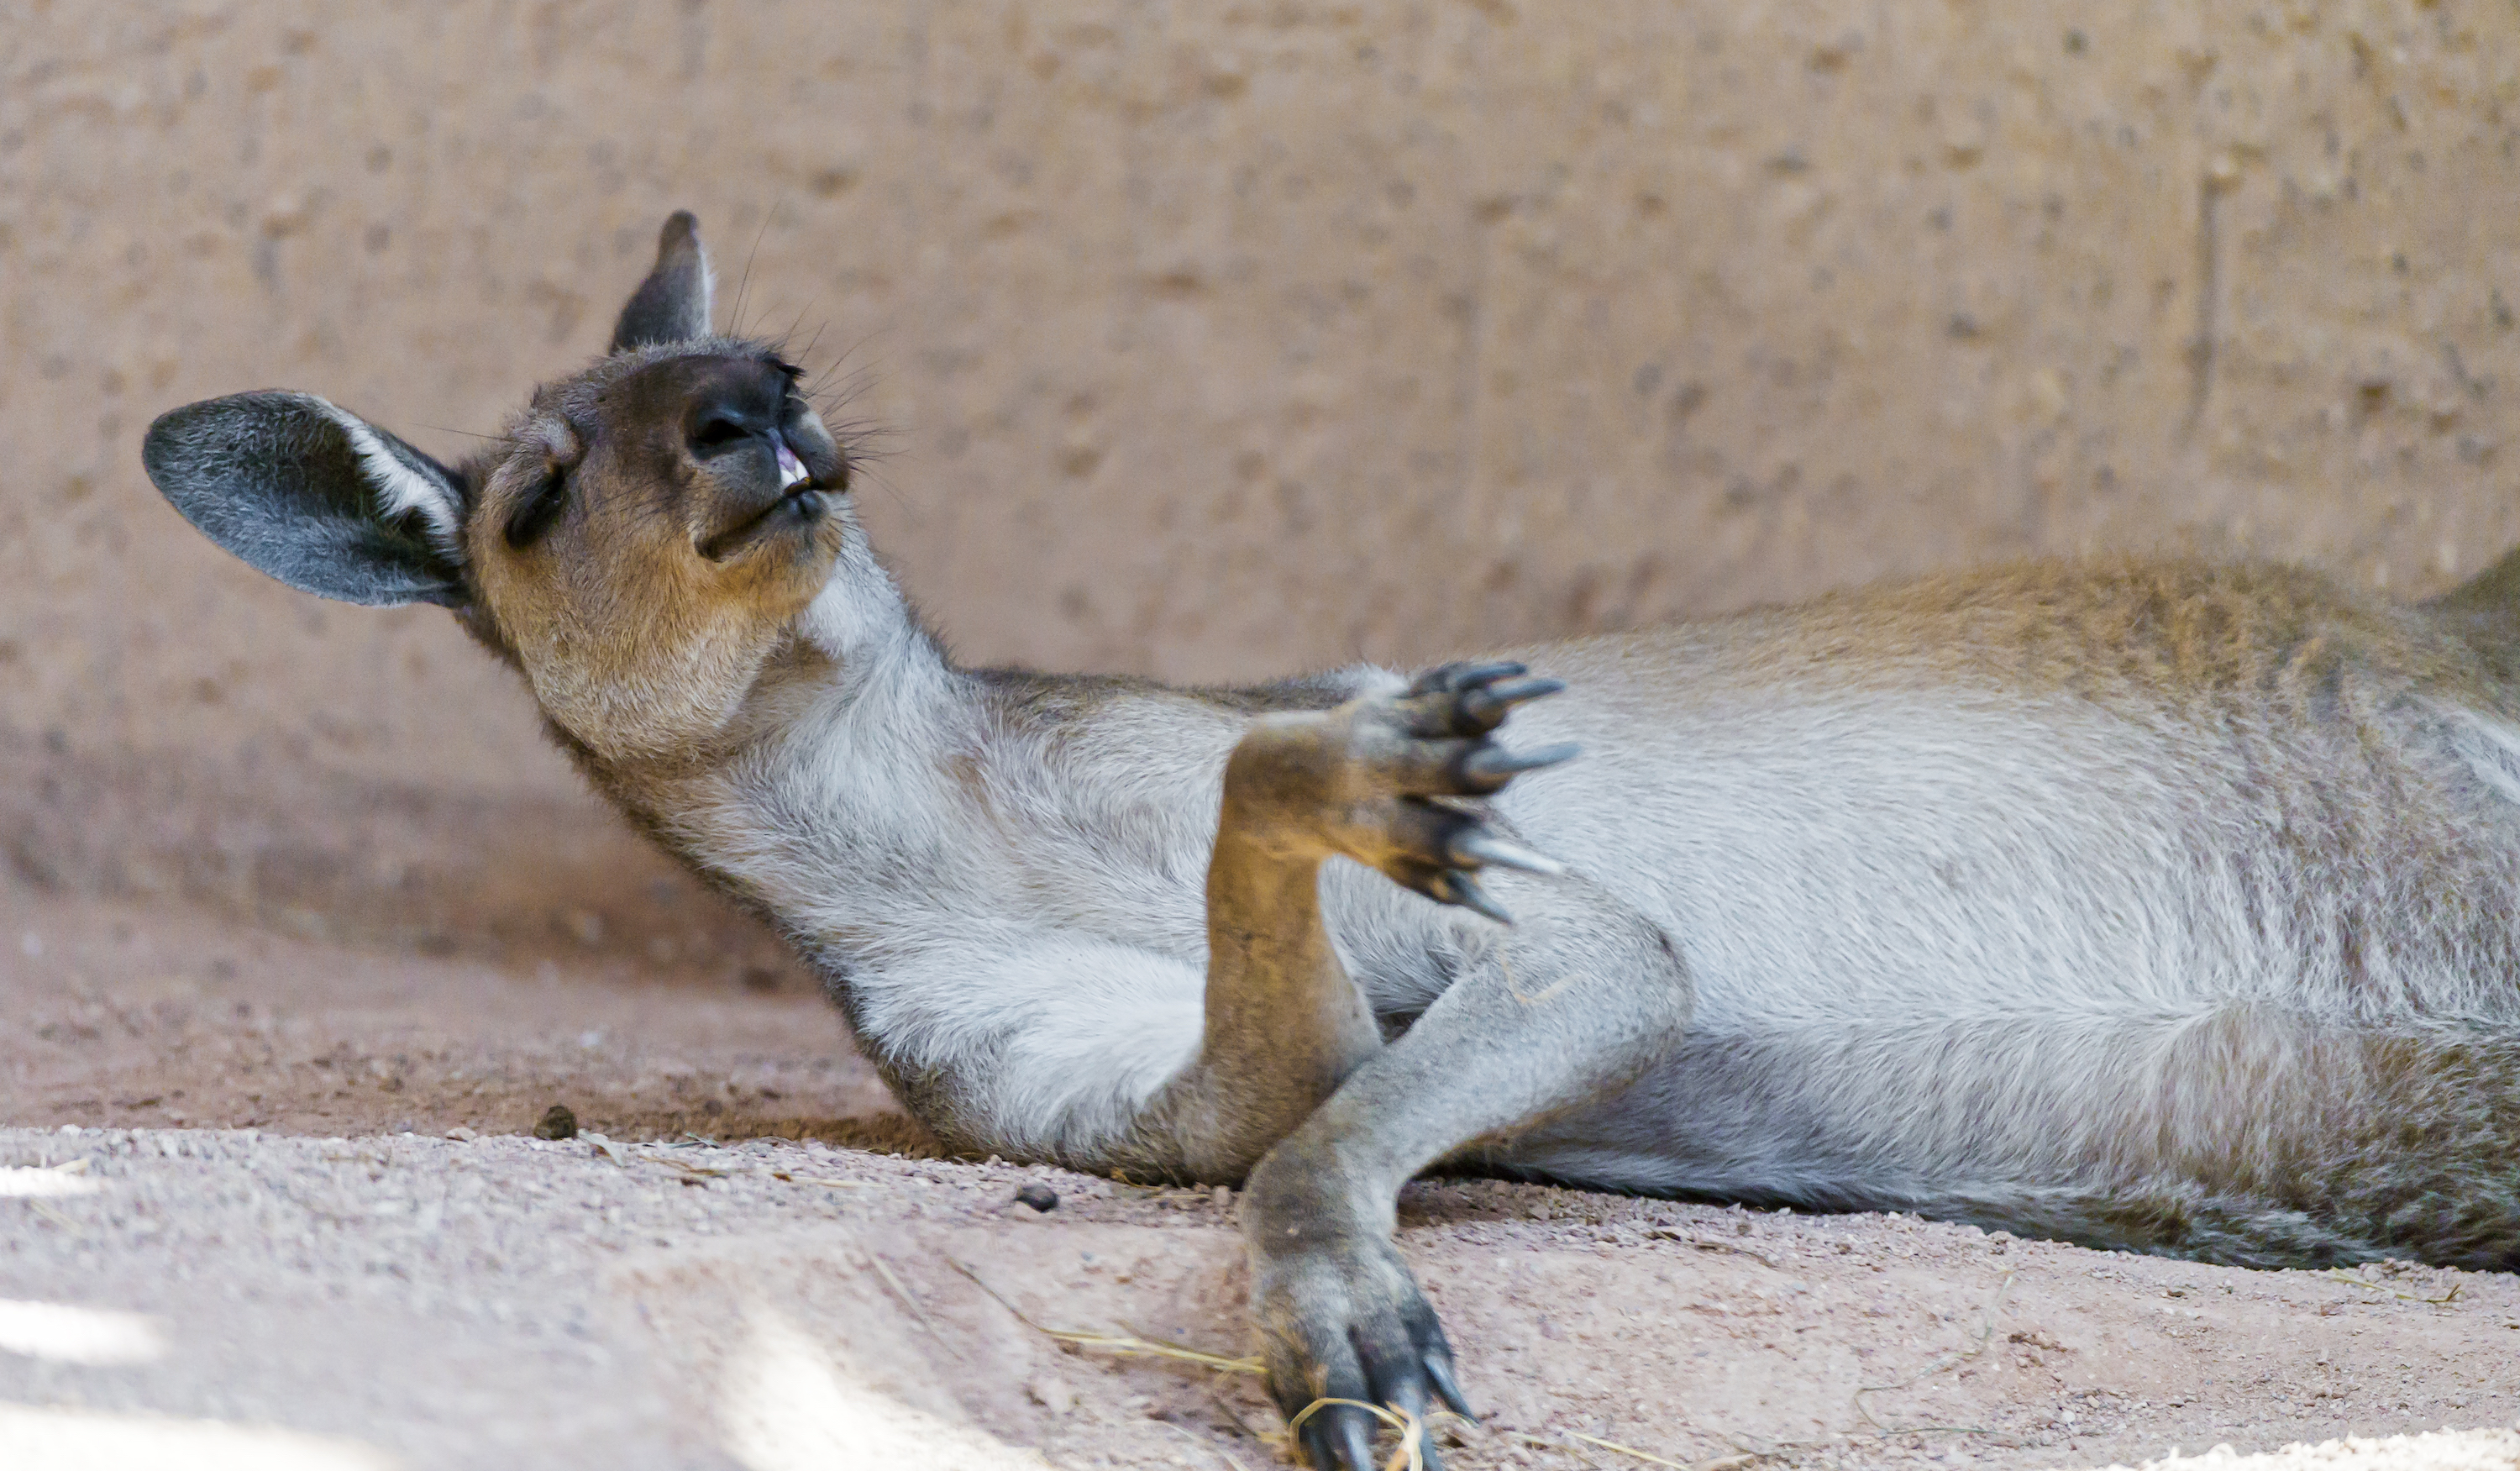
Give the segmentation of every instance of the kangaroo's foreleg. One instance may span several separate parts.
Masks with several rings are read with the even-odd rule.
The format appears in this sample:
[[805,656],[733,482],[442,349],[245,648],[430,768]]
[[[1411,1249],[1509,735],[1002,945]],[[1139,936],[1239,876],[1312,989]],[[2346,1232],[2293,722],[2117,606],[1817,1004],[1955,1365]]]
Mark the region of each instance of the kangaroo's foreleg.
[[1464,799],[1494,793],[1519,773],[1570,758],[1571,746],[1512,755],[1490,737],[1515,704],[1561,689],[1554,681],[1522,679],[1519,664],[1446,665],[1394,695],[1363,696],[1326,712],[1273,715],[1256,720],[1230,756],[1205,896],[1209,953],[1199,1057],[1141,1115],[1141,1135],[1174,1171],[1198,1179],[1239,1179],[1383,1046],[1378,1023],[1343,966],[1324,921],[1318,883],[1321,866],[1333,855],[1355,859],[1432,898],[1502,915],[1473,874],[1488,865],[1554,871],[1557,866],[1501,837]]

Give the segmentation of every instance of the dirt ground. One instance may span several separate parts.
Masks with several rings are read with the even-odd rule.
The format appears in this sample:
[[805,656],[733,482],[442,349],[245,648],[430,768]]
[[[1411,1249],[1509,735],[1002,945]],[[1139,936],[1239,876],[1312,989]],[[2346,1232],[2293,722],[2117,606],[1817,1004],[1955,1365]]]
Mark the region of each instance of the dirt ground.
[[[552,946],[432,956],[314,942],[178,908],[79,900],[0,884],[0,1162],[73,1181],[49,1197],[0,1190],[0,1298],[145,1315],[163,1352],[111,1364],[1,1344],[0,1408],[83,1425],[277,1427],[382,1458],[303,1465],[784,1467],[815,1465],[1259,1467],[1277,1463],[1276,1419],[1247,1371],[1115,1351],[1115,1337],[1239,1357],[1243,1281],[1228,1192],[1152,1190],[1055,1171],[930,1158],[806,980],[774,958],[621,953],[559,920]],[[2078,1465],[2520,1420],[2520,1279],[2419,1269],[2264,1273],[2085,1251],[1908,1218],[1746,1212],[1474,1181],[1419,1182],[1403,1198],[1402,1242],[1449,1325],[1484,1424],[1441,1426],[1454,1467]],[[521,1137],[556,1101],[603,1140]],[[1036,1181],[1060,1196],[1047,1215],[1012,1199]]]

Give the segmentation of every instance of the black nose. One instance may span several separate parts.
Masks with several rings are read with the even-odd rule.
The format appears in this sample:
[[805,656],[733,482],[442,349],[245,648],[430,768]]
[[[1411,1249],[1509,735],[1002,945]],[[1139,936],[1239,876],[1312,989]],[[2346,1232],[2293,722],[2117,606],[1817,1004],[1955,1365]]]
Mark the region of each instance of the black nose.
[[703,461],[728,448],[763,439],[780,426],[788,386],[786,375],[765,364],[728,365],[728,370],[713,374],[696,389],[686,416],[686,438],[693,454]]

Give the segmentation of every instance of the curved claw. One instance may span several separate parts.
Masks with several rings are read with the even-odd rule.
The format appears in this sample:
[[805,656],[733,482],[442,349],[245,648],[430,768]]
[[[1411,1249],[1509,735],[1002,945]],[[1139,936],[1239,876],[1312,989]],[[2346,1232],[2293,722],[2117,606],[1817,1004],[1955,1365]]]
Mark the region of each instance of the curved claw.
[[1308,1410],[1299,1435],[1317,1471],[1378,1471],[1372,1452],[1374,1419],[1368,1411],[1353,1404],[1318,1403]]
[[1453,836],[1446,853],[1461,869],[1471,869],[1489,866],[1512,869],[1547,876],[1562,876],[1567,870],[1559,862],[1499,836],[1479,826],[1466,826]]
[[1451,1411],[1475,1425],[1477,1420],[1460,1387],[1448,1359],[1439,1353],[1429,1353],[1423,1359],[1424,1373],[1437,1395]]
[[1474,686],[1522,675],[1527,667],[1511,660],[1479,663],[1463,662],[1449,663],[1421,673],[1407,689],[1407,695],[1458,692]]
[[[1418,1429],[1417,1444],[1418,1457],[1414,1464],[1423,1471],[1444,1471],[1444,1465],[1435,1444],[1432,1428],[1420,1416],[1417,1422]],[[1384,1464],[1412,1464],[1396,1455]]]
[[1423,1471],[1444,1471],[1443,1462],[1435,1445],[1431,1428],[1424,1428],[1422,1421],[1418,1445],[1419,1463]]
[[1340,1417],[1333,1427],[1342,1463],[1341,1471],[1377,1471],[1372,1449],[1373,1421],[1366,1411],[1341,1405],[1336,1411]]
[[1456,869],[1444,869],[1434,872],[1424,892],[1441,902],[1468,909],[1500,923],[1510,925],[1514,922],[1512,914],[1489,894],[1469,872]]
[[[1360,1332],[1353,1338],[1374,1396],[1401,1418],[1403,1425],[1415,1428],[1417,1452],[1415,1463],[1424,1471],[1442,1471],[1442,1459],[1434,1445],[1427,1417],[1431,1376],[1426,1369],[1447,1351],[1439,1345],[1427,1347],[1409,1339],[1371,1341]],[[1386,1465],[1399,1465],[1403,1459],[1396,1454]]]
[[1435,1445],[1432,1427],[1423,1427],[1420,1432],[1418,1443],[1419,1462],[1424,1471],[1444,1471],[1443,1462]]
[[1551,678],[1530,678],[1473,688],[1460,696],[1460,706],[1462,716],[1482,730],[1491,730],[1504,721],[1513,705],[1561,692],[1566,687],[1563,681]]
[[1574,742],[1559,742],[1519,754],[1493,746],[1482,746],[1462,759],[1459,770],[1464,777],[1479,781],[1501,784],[1523,773],[1544,769],[1569,761],[1581,754],[1582,747]]
[[1317,1471],[1341,1471],[1330,1438],[1328,1423],[1323,1415],[1317,1412],[1313,1419],[1302,1426],[1298,1432],[1304,1450],[1306,1461]]

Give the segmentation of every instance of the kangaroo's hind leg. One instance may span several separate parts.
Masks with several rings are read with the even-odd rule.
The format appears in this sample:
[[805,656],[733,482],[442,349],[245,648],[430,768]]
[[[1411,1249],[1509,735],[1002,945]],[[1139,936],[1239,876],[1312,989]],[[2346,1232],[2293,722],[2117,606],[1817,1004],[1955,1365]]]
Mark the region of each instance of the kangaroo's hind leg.
[[[1466,1144],[1508,1157],[1518,1132],[1620,1090],[1671,1048],[1691,1015],[1689,979],[1658,928],[1581,877],[1514,882],[1507,888],[1520,922],[1489,948],[1405,1034],[1359,1067],[1331,1098],[1265,1158],[1249,1179],[1242,1218],[1253,1264],[1253,1311],[1267,1356],[1272,1392],[1291,1416],[1322,1397],[1423,1410],[1430,1392],[1466,1413],[1452,1380],[1450,1348],[1392,1240],[1398,1188],[1420,1170]],[[1357,1454],[1372,1424],[1364,1410],[1315,1410],[1320,1434],[1306,1438],[1318,1466],[1357,1471],[1373,1463]]]
[[[1254,1265],[1253,1305],[1274,1394],[1322,1471],[1368,1471],[1374,1421],[1368,1410],[1317,1401],[1391,1404],[1421,1414],[1436,1398],[1463,1410],[1441,1327],[1392,1242],[1397,1190],[1417,1172],[1466,1143],[1502,1149],[1516,1131],[1623,1088],[1675,1044],[1691,1015],[1687,971],[1658,927],[1578,874],[1494,871],[1499,868],[1554,869],[1504,840],[1471,811],[1428,798],[1492,791],[1546,752],[1516,761],[1485,741],[1509,703],[1551,689],[1495,667],[1439,670],[1397,697],[1360,700],[1319,716],[1282,717],[1258,727],[1234,756],[1210,890],[1209,1048],[1223,1083],[1207,1106],[1237,1100],[1247,1125],[1231,1133],[1275,1143],[1248,1173],[1243,1223]],[[1322,935],[1313,869],[1328,853],[1345,854],[1429,896],[1516,918],[1462,945],[1452,985],[1387,1047],[1337,1012],[1357,1003]],[[1498,883],[1491,896],[1472,869]]]

